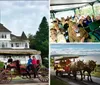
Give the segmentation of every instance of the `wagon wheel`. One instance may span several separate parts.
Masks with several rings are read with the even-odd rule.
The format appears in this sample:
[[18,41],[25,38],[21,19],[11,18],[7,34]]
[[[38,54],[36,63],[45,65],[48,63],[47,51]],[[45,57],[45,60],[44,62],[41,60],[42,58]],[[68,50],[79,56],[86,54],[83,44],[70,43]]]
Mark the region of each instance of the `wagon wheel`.
[[1,77],[0,82],[0,83],[4,84],[5,83],[10,83],[12,79],[12,75],[10,71],[6,70],[2,71],[2,73],[0,75],[0,79]]
[[37,74],[38,79],[42,82],[48,82],[49,80],[49,70],[46,68],[40,68]]

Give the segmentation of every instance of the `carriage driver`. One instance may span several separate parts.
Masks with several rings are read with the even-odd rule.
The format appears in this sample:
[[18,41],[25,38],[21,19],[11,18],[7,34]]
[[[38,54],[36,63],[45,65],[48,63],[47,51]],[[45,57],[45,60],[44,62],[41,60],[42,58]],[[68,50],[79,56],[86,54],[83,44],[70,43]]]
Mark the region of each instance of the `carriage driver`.
[[12,56],[9,56],[8,62],[10,65],[13,61],[14,60],[10,57]]

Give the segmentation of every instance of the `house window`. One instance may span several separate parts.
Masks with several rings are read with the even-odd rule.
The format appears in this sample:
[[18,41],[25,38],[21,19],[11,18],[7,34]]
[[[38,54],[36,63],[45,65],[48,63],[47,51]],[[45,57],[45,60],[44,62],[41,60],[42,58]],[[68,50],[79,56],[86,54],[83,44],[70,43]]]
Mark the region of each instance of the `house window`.
[[19,43],[15,43],[17,48],[18,46],[19,48]]
[[7,44],[6,42],[6,46],[7,48]]
[[3,42],[2,44],[2,48],[6,47],[5,46]]
[[26,42],[25,44],[25,48],[27,48],[28,47]]
[[6,34],[5,37],[6,38],[7,38]]
[[1,36],[0,34],[0,38],[6,38],[7,37],[6,34],[2,34]]
[[11,44],[11,47],[13,47],[13,44]]
[[4,38],[4,35],[2,35],[2,38]]

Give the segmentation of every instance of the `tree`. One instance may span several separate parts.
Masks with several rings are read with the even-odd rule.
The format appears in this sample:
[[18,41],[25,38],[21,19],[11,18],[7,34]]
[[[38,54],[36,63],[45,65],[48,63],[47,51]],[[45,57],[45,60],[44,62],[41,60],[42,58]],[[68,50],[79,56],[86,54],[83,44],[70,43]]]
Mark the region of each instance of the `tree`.
[[32,34],[29,34],[30,46],[31,49],[35,49],[41,51],[41,55],[42,59],[44,65],[47,66],[47,62],[46,64],[47,61],[44,59],[48,58],[49,52],[49,28],[48,23],[46,17],[43,17],[38,29],[40,30],[35,33],[37,34],[33,36]]

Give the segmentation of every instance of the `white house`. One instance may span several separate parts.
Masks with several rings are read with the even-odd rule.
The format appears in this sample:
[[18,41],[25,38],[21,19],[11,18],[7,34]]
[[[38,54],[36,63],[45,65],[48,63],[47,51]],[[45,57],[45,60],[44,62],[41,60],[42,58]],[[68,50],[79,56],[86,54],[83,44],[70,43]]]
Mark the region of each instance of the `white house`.
[[10,30],[3,26],[4,25],[0,23],[0,48],[6,48],[19,49],[29,48],[29,41],[26,36],[24,32],[23,32],[21,36],[17,36],[13,34],[12,34]]
[[22,32],[21,36],[17,36],[11,33],[11,31],[4,26],[4,25],[0,23],[0,61],[7,62],[7,61],[10,55],[11,57],[12,55],[13,60],[17,60],[17,59],[21,61],[21,63],[25,63],[26,65],[28,58],[28,56],[32,54],[32,55],[36,56],[36,58],[40,60],[42,63],[41,55],[40,57],[41,52],[36,50],[30,49],[29,46],[29,41],[24,32]]

